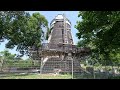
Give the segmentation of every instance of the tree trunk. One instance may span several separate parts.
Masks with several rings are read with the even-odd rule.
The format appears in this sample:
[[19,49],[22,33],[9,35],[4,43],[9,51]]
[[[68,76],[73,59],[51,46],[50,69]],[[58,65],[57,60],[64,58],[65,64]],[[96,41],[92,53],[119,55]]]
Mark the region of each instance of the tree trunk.
[[114,72],[113,63],[112,66],[112,74],[114,77]]
[[118,74],[119,72],[119,64],[118,66]]
[[5,60],[1,59],[1,66],[0,71],[3,72],[3,69],[2,71],[3,67],[4,61]]
[[94,68],[94,64],[92,60],[93,72],[93,77],[95,80],[95,75]]
[[107,58],[105,61],[105,75],[106,77],[104,78],[108,78],[107,67],[107,60],[106,62]]

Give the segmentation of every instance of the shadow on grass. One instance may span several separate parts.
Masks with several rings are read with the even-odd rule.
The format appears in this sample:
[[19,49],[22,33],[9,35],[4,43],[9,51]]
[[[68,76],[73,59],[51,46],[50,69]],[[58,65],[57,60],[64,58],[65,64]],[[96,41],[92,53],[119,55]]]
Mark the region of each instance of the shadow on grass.
[[2,73],[1,75],[0,73],[0,77],[5,77],[18,76],[26,76],[30,74],[27,73]]
[[75,73],[74,75],[74,79],[108,79],[108,76],[104,73],[97,73],[93,74],[81,73]]
[[[74,73],[74,77],[73,78],[76,79],[120,79],[120,75],[112,77],[114,76],[109,74],[108,76],[106,73],[95,73],[95,77],[93,74],[81,73]],[[30,75],[36,75],[32,73],[2,73],[1,75],[0,73],[0,78],[14,78],[12,77],[23,78],[25,76],[30,76],[28,75],[32,76]],[[59,76],[60,78],[62,74],[63,76],[62,77],[65,77],[67,79],[72,79],[72,75],[71,73],[64,73],[60,74],[61,75],[60,76],[56,75],[57,76],[54,76],[58,78]],[[40,74],[39,78],[40,76],[44,78],[49,78],[47,77],[51,78],[55,78],[54,77],[53,75],[46,74],[44,75],[45,74],[41,75]],[[37,75],[36,78],[38,78]]]

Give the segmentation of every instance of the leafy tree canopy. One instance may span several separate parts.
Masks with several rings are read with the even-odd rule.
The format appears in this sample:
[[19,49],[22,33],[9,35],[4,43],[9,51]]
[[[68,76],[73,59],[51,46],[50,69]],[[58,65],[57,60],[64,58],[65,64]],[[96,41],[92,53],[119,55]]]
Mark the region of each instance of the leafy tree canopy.
[[14,60],[16,55],[17,54],[11,54],[7,49],[5,50],[0,52],[0,57],[4,57],[4,59],[9,60]]
[[115,55],[115,53],[119,53],[120,49],[120,11],[80,11],[78,17],[82,17],[82,21],[77,21],[77,25],[74,27],[78,30],[77,37],[81,40],[78,42],[78,46],[87,46],[91,47],[92,50],[94,55],[98,55],[94,57],[101,58],[105,58],[109,59],[111,55],[111,53]]
[[44,39],[44,31],[47,27],[48,29],[48,22],[46,18],[42,15],[39,13],[33,13],[31,17],[28,12],[22,11],[0,11],[0,41],[3,42],[6,38],[8,41],[7,45],[6,43],[6,48],[8,48],[13,49],[16,45],[17,47],[17,49],[15,49],[21,53],[21,55],[28,54],[28,51],[29,47],[36,46],[34,47],[39,48],[43,39]]

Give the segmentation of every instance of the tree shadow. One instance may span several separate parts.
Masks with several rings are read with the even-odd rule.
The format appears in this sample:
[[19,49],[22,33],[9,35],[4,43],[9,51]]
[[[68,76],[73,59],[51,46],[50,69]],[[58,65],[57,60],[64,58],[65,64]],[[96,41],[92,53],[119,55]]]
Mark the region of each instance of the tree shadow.
[[26,76],[30,74],[27,73],[2,73],[1,75],[0,73],[0,77],[4,77],[2,78],[6,77],[17,76]]

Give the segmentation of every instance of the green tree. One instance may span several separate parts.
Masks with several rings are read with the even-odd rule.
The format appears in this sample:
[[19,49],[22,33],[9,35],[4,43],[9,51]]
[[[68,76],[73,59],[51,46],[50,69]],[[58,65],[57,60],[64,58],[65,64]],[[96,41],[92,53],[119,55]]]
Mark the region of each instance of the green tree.
[[0,31],[1,29],[0,36],[0,41],[3,42],[6,38],[8,41],[7,45],[6,43],[6,48],[8,48],[13,49],[16,45],[17,49],[15,49],[21,53],[21,55],[28,54],[29,54],[28,51],[29,47],[33,47],[32,46],[36,47],[37,50],[40,47],[41,43],[44,38],[44,30],[48,28],[48,22],[44,16],[39,13],[33,13],[31,17],[30,14],[24,11],[0,11]]
[[0,58],[1,56],[0,61],[0,65],[1,71],[2,71],[4,64],[9,60],[14,60],[16,55],[17,54],[11,54],[7,49],[5,50],[0,52]]
[[112,60],[113,63],[114,61],[110,56],[111,53],[119,53],[115,51],[120,51],[120,11],[80,11],[78,17],[82,17],[82,21],[77,21],[77,25],[75,27],[78,31],[77,35],[78,39],[80,39],[79,43],[78,41],[78,46],[87,46],[91,47],[92,51],[92,57],[96,58],[105,65],[109,63],[110,61],[111,60]]
[[8,60],[14,60],[14,59],[16,55],[17,54],[11,54],[7,49],[5,50],[0,52],[0,56],[3,57]]
[[48,28],[47,30],[45,39],[48,40],[50,33],[51,35],[51,30],[53,30]]

